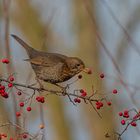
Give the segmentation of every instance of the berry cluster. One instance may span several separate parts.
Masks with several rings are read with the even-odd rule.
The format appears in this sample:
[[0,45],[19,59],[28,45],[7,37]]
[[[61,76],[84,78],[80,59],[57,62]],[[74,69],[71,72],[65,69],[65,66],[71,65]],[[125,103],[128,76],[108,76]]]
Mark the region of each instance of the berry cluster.
[[[9,75],[8,82],[6,84],[2,84],[2,81],[0,84],[0,95],[5,98],[8,98],[9,97],[9,93],[6,91],[10,91],[8,90],[13,87],[13,83],[12,82],[14,81],[14,77],[11,75],[10,77]],[[9,63],[8,59],[4,59],[2,62],[4,63],[6,60],[6,64],[8,60]]]
[[38,102],[43,103],[45,102],[45,98],[42,96],[37,96],[36,99]]
[[[119,116],[124,118],[121,120],[121,124],[124,125],[126,125],[126,122],[129,126],[130,125],[134,127],[138,126],[137,125],[137,123],[136,123],[140,118],[140,112],[138,112],[134,109],[130,109],[132,110],[124,110],[123,112],[119,112]],[[132,114],[132,112],[135,112],[135,114]]]
[[4,57],[1,61],[2,63],[7,64],[9,63],[9,59],[5,58]]
[[[86,97],[87,96],[87,92],[83,89],[79,90],[80,92],[80,97]],[[77,98],[74,98],[74,102],[77,103],[81,103],[81,99],[79,97],[75,97]]]
[[7,138],[7,134],[3,133],[0,133],[0,139],[2,139]]
[[[98,109],[98,110],[102,108],[104,105],[103,101],[97,101],[96,104],[96,109]],[[111,106],[113,104],[109,101],[105,100],[106,104],[109,106]]]

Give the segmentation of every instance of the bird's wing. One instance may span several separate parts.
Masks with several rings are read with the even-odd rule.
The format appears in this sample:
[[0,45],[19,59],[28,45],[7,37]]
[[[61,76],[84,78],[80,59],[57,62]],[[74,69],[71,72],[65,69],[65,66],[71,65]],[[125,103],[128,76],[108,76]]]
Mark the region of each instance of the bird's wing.
[[52,57],[46,57],[42,56],[38,56],[36,57],[31,59],[27,59],[24,61],[29,61],[31,64],[39,66],[51,67],[61,62],[63,63],[63,60],[62,59],[58,57],[59,58],[54,57],[56,58]]

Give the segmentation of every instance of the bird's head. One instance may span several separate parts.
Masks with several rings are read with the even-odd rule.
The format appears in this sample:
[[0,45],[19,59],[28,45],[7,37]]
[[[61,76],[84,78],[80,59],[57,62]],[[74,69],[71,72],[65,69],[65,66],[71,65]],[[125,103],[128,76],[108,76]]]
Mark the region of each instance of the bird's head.
[[83,61],[80,59],[76,57],[69,57],[66,61],[70,71],[72,75],[78,74],[79,73],[85,69],[85,65]]

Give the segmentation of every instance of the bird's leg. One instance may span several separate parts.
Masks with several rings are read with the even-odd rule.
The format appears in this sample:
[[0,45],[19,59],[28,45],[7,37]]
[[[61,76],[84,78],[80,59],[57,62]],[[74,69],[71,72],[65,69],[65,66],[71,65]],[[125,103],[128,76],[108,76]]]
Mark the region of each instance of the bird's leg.
[[37,76],[36,78],[37,82],[39,85],[40,90],[43,90],[44,89],[43,85],[39,79],[38,78]]

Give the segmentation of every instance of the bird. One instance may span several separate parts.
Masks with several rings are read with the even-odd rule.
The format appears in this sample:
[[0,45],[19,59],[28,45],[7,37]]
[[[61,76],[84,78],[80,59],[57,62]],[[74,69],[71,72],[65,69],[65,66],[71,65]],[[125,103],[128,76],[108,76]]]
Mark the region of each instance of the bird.
[[82,71],[87,72],[84,62],[79,58],[77,57],[71,57],[57,53],[51,53],[37,50],[28,45],[28,44],[19,37],[17,35],[11,34],[11,35],[26,51],[29,57],[29,59],[26,59],[24,60],[30,62],[31,66],[35,73],[39,83],[40,83],[39,80],[53,84],[58,85],[56,84],[64,82],[70,79]]

